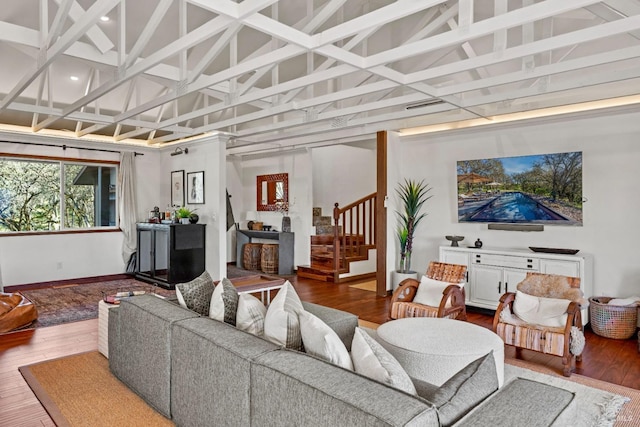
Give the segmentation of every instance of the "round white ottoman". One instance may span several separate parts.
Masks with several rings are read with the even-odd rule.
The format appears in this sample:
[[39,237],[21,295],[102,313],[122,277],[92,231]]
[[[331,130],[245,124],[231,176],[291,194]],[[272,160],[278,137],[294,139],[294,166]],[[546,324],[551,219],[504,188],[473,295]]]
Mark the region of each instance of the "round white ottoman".
[[381,325],[377,330],[378,341],[396,358],[410,376],[430,383],[439,386],[471,362],[492,351],[495,360],[499,386],[503,386],[504,376],[504,343],[498,335],[487,329],[477,325],[463,321],[438,318],[421,318],[404,318],[387,322]]

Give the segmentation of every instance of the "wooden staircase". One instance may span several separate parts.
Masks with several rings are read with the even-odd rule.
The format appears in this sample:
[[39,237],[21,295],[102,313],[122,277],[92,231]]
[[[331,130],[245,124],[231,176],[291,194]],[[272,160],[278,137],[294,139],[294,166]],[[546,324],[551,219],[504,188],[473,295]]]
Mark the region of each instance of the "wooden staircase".
[[376,192],[361,199],[342,208],[336,203],[334,208],[333,217],[323,217],[319,211],[317,216],[314,208],[314,224],[318,234],[311,236],[311,257],[309,266],[297,266],[297,275],[301,277],[338,283],[375,276],[375,272],[356,275],[349,275],[351,262],[367,260],[370,249],[375,249],[375,208]]

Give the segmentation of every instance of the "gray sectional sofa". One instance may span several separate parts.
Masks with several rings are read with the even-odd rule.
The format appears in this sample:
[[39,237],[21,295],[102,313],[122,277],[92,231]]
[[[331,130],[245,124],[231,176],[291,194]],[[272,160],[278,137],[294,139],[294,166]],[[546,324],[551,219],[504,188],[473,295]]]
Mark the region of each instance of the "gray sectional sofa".
[[[153,407],[180,426],[442,426],[438,409],[430,402],[300,352],[288,350],[222,322],[203,317],[172,302],[150,295],[144,295],[123,300],[119,307],[111,310],[109,320],[109,363],[112,373]],[[530,387],[522,381],[507,394],[505,387],[491,396],[456,424],[464,426],[501,425],[520,425],[517,420],[528,421],[534,417]],[[349,350],[357,321],[357,316],[337,310],[303,302],[305,309],[317,316],[335,330]],[[540,384],[561,396],[562,405],[546,403],[545,413],[557,412],[552,418],[553,422],[539,425],[565,425],[573,407],[573,395],[567,391]],[[549,395],[548,389],[542,394]]]

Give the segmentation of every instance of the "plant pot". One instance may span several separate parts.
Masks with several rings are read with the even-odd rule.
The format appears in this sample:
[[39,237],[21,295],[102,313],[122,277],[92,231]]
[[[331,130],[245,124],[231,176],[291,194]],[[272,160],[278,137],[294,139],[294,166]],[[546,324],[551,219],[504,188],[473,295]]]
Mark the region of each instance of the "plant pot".
[[410,271],[406,273],[401,272],[397,270],[393,270],[395,271],[392,271],[391,279],[392,283],[392,290],[395,291],[403,280],[411,278],[412,279],[418,279],[418,273],[414,271]]
[[190,222],[190,218],[180,218],[180,223],[183,224],[189,224]]

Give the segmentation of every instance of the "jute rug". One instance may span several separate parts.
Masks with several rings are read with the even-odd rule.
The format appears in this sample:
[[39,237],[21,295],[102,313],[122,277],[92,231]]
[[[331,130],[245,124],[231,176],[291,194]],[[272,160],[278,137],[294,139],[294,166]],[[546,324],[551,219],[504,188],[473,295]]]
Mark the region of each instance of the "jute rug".
[[173,426],[174,424],[151,408],[139,397],[111,374],[108,367],[108,360],[98,352],[89,352],[21,367],[19,370],[42,405],[58,427],[75,426],[109,427],[114,426]]
[[[90,425],[99,427],[117,425],[139,426],[174,425],[152,409],[111,374],[108,368],[108,361],[99,352],[89,352],[21,367],[20,371],[37,397],[58,426]],[[626,388],[574,374],[568,379],[553,373],[550,369],[519,360],[507,359],[505,367],[505,380],[515,377],[523,377],[568,389],[576,393],[578,418],[575,424],[567,427],[583,427],[600,426],[631,427],[640,425],[640,391]],[[547,370],[549,374],[540,372]]]
[[377,284],[376,280],[372,280],[374,281],[369,281],[362,283],[351,285],[348,287],[359,289],[376,292],[376,284]]

